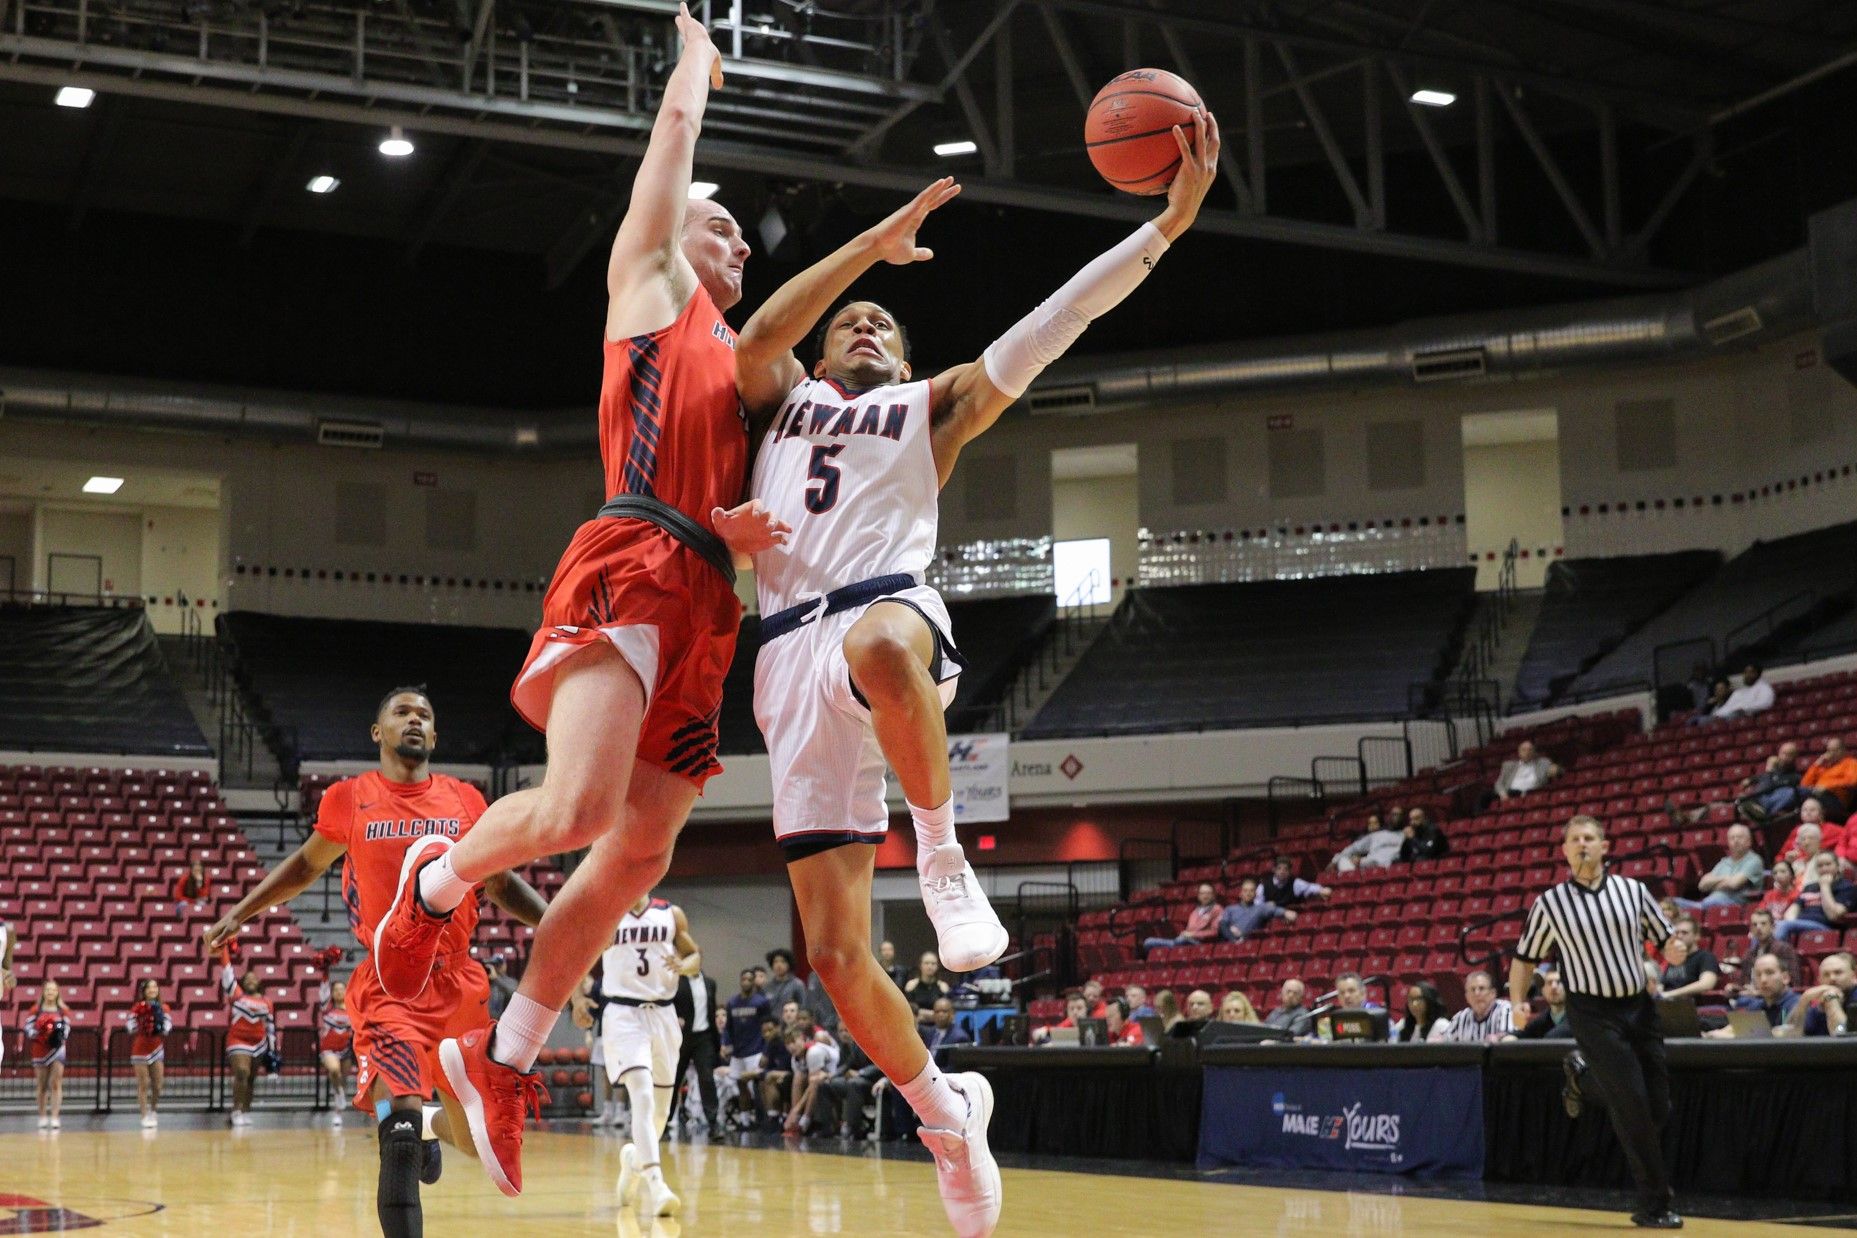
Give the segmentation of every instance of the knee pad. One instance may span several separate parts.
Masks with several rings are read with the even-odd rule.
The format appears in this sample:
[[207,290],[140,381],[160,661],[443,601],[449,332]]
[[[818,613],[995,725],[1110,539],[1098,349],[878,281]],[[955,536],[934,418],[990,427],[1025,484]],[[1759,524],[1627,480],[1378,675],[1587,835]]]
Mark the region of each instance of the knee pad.
[[390,1112],[379,1125],[378,1134],[381,1161],[377,1200],[377,1215],[385,1238],[423,1238],[423,1224],[418,1188],[425,1161],[420,1114],[408,1111]]

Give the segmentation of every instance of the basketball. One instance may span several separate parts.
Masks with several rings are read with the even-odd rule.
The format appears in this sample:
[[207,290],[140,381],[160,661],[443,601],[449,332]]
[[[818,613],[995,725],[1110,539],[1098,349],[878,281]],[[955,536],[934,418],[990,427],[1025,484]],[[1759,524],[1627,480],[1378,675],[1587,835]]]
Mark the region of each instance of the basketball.
[[1125,72],[1108,82],[1094,98],[1086,114],[1085,141],[1092,164],[1108,183],[1119,190],[1148,197],[1166,192],[1180,161],[1179,149],[1172,132],[1174,126],[1191,126],[1193,115],[1203,107],[1198,91],[1181,77],[1164,70],[1145,68]]

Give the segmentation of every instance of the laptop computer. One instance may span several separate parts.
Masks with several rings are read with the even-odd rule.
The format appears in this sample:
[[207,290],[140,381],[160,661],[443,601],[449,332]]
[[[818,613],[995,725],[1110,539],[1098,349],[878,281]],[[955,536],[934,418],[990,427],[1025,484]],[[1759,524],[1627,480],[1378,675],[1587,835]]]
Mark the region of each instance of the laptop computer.
[[1730,1010],[1727,1017],[1734,1038],[1771,1038],[1773,1030],[1764,1011],[1752,1010]]
[[1152,1046],[1158,1046],[1165,1037],[1165,1027],[1163,1019],[1158,1016],[1145,1016],[1134,1020],[1142,1029],[1145,1044]]
[[1055,1045],[1076,1045],[1080,1043],[1079,1028],[1074,1026],[1070,1027],[1053,1026],[1048,1029],[1048,1038],[1047,1043]]
[[1697,1004],[1693,998],[1658,999],[1657,1007],[1662,1033],[1665,1038],[1701,1037],[1703,1029],[1697,1011]]
[[1078,1044],[1086,1046],[1103,1046],[1109,1043],[1106,1020],[1097,1018],[1085,1018],[1078,1021],[1076,1027]]

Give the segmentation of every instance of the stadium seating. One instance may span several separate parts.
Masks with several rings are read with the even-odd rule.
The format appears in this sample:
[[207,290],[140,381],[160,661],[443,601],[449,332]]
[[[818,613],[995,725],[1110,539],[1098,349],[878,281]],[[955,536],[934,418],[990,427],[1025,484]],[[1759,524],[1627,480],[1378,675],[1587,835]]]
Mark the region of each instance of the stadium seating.
[[1665,554],[1557,561],[1549,566],[1541,610],[1514,684],[1513,701],[1520,705],[1537,705],[1552,700],[1555,693],[1635,630],[1721,566],[1721,555],[1710,550]]
[[966,662],[948,718],[949,733],[968,733],[983,727],[1013,683],[1040,648],[1056,619],[1055,597],[1047,595],[949,602],[952,636]]
[[1402,716],[1410,711],[1413,684],[1438,685],[1453,662],[1473,601],[1474,570],[1468,568],[1253,583],[1185,586],[1130,591],[1101,635],[1024,731],[1025,738],[1095,734],[1146,733],[1281,723]]
[[437,715],[440,753],[451,761],[540,760],[542,739],[509,706],[508,691],[526,656],[531,636],[521,630],[288,617],[237,611],[222,615],[218,622],[222,643],[230,650],[234,674],[258,716],[269,723],[271,747],[281,756],[303,759],[371,759],[377,752],[367,730],[382,694],[396,685],[423,684],[431,694]]
[[6,607],[0,611],[0,748],[18,751],[83,752],[185,756],[208,755],[209,749],[169,671],[144,612],[138,608]]

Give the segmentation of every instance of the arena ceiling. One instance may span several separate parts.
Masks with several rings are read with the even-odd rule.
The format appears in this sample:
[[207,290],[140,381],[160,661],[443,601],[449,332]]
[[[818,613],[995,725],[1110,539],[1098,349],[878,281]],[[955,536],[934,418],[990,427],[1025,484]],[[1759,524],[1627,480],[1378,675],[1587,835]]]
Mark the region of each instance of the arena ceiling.
[[[1805,214],[1857,194],[1850,115],[1857,100],[1857,6],[1840,0],[817,0],[717,0],[706,17],[727,57],[728,85],[713,101],[698,164],[765,254],[750,270],[749,302],[929,177],[952,170],[968,189],[947,220],[928,306],[948,360],[984,344],[1007,312],[1028,301],[1152,205],[1109,192],[1082,153],[1081,116],[1096,86],[1129,65],[1156,64],[1187,75],[1221,117],[1228,157],[1194,242],[1202,256],[1119,338],[1086,337],[1086,347],[1206,342],[1683,284],[1801,244]],[[574,336],[598,317],[598,260],[618,217],[673,49],[661,0],[0,0],[0,237],[0,277],[40,309],[0,340],[0,362],[518,403],[557,403],[583,392],[593,360]],[[410,158],[385,159],[377,145],[397,124],[417,148]],[[87,110],[52,105],[67,84],[98,92]],[[935,143],[972,140],[973,155],[938,159]],[[1411,103],[1419,89],[1454,95],[1448,107]],[[317,175],[339,180],[334,193],[307,192]]]

